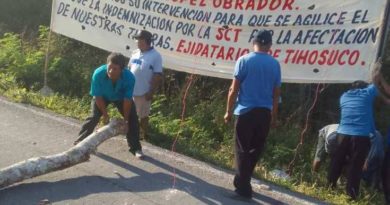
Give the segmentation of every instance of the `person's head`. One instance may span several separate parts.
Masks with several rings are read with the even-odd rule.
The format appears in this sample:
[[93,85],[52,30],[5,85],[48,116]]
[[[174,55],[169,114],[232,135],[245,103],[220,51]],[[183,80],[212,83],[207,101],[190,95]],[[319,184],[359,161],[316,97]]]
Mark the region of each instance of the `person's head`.
[[350,87],[351,90],[357,89],[361,89],[366,88],[369,84],[367,82],[360,80],[356,80],[358,81],[354,81],[351,85],[351,89]]
[[119,53],[111,53],[107,58],[107,74],[110,79],[115,81],[119,79],[121,75],[122,70],[125,69],[127,63],[126,61],[126,57]]
[[139,30],[135,36],[134,34],[134,39],[136,39],[138,48],[142,51],[142,52],[147,50],[151,47],[153,35],[149,31],[143,30]]
[[272,35],[270,31],[269,30],[261,29],[256,34],[254,40],[253,38],[253,43],[255,50],[255,51],[259,51],[268,52],[272,45]]

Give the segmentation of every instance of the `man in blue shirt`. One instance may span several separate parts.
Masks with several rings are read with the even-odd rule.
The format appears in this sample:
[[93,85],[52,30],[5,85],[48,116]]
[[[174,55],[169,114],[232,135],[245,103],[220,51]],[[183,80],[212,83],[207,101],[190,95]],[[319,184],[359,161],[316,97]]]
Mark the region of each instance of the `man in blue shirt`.
[[100,118],[103,117],[103,123],[107,124],[109,120],[109,116],[107,110],[107,106],[111,103],[113,103],[122,115],[128,126],[128,132],[126,136],[128,144],[130,148],[130,152],[136,155],[137,152],[141,151],[141,146],[139,140],[138,118],[132,100],[135,81],[135,77],[126,67],[126,59],[122,54],[116,53],[111,53],[107,59],[107,64],[96,69],[92,77],[91,88],[90,93],[93,97],[91,104],[92,110],[91,116],[87,118],[79,133],[79,137],[73,144],[77,144],[91,134],[99,122]]
[[363,173],[362,178],[366,183],[367,186],[371,186],[379,190],[381,179],[381,171],[383,163],[384,157],[384,142],[383,137],[379,131],[376,131],[375,134],[371,134],[369,135],[370,139],[370,150],[364,164],[363,169]]
[[254,51],[239,58],[236,64],[234,72],[234,78],[228,94],[226,114],[224,115],[225,123],[231,120],[233,113],[233,108],[235,104],[234,115],[238,116],[235,125],[235,152],[236,172],[233,183],[235,187],[235,191],[238,196],[250,199],[252,196],[252,188],[250,182],[253,171],[259,158],[264,146],[266,138],[268,135],[270,124],[274,125],[276,120],[280,93],[281,79],[281,74],[279,62],[268,54],[272,44],[272,36],[270,32],[266,30],[260,30],[256,35],[253,44]]
[[347,172],[347,185],[346,189],[347,193],[352,199],[356,199],[359,193],[359,188],[364,164],[370,149],[370,133],[375,133],[374,119],[373,114],[373,103],[376,97],[379,93],[375,85],[367,83],[363,81],[355,81],[352,85],[351,89],[342,94],[340,99],[341,117],[340,123],[337,132],[337,139],[339,143],[335,152],[332,156],[328,177],[328,182],[334,188],[343,168],[346,163],[346,158],[349,158],[349,166]]

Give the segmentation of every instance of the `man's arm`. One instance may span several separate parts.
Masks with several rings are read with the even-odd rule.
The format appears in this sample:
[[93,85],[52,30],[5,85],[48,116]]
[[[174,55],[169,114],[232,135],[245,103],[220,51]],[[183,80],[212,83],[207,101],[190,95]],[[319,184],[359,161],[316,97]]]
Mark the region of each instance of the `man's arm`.
[[154,73],[150,83],[150,88],[149,92],[145,95],[146,100],[152,100],[153,96],[161,82],[162,78],[162,73]]
[[101,67],[97,69],[96,69],[93,74],[92,76],[91,83],[91,89],[90,93],[93,97],[95,100],[96,105],[101,113],[102,113],[103,119],[103,123],[106,124],[109,122],[109,118],[106,107],[107,107],[106,103],[103,97],[103,89],[102,80],[101,76],[104,74],[105,75],[107,74],[102,72]]
[[95,97],[95,101],[97,106],[99,110],[102,114],[103,118],[103,123],[106,124],[109,122],[109,118],[106,107],[106,104],[103,98],[104,97]]
[[374,77],[373,84],[377,87],[379,94],[380,98],[387,104],[390,104],[390,85],[388,85],[385,81],[385,80],[382,75],[381,75],[378,71]]
[[236,101],[239,90],[240,82],[238,79],[233,79],[231,86],[230,86],[228,95],[227,102],[226,112],[224,117],[225,123],[229,122],[231,119],[233,113],[234,105]]
[[123,115],[125,121],[128,122],[129,120],[129,115],[131,110],[132,102],[132,101],[128,99],[124,99],[123,102],[123,113],[124,117]]
[[280,95],[281,91],[280,87],[275,87],[273,91],[273,104],[272,113],[271,118],[272,116],[271,122],[271,126],[274,127],[276,126],[277,119],[278,113],[278,108]]
[[386,81],[383,76],[381,71],[382,67],[382,61],[380,58],[376,63],[373,69],[372,76],[372,81],[376,88],[377,88],[379,97],[387,104],[390,104],[390,86]]
[[[126,88],[124,95],[123,104],[123,116],[125,121],[128,122],[129,122],[129,118],[132,106],[133,101],[132,100],[135,83],[135,79],[134,75],[130,72],[129,73],[129,78],[127,79],[125,88]],[[127,124],[128,126],[128,123]]]
[[370,137],[371,146],[368,154],[366,158],[365,163],[363,167],[363,171],[367,171],[368,168],[370,164],[374,160],[383,160],[384,155],[383,146],[384,143],[383,138],[379,131],[374,131],[375,134],[371,134]]
[[314,172],[318,172],[319,168],[320,168],[320,164],[323,159],[325,156],[325,133],[321,130],[319,134],[318,139],[315,156],[313,162],[312,168]]
[[163,67],[162,64],[162,58],[160,54],[158,54],[156,58],[152,63],[151,67],[154,73],[150,82],[150,90],[146,94],[145,96],[146,100],[152,100],[153,96],[156,91],[162,80]]

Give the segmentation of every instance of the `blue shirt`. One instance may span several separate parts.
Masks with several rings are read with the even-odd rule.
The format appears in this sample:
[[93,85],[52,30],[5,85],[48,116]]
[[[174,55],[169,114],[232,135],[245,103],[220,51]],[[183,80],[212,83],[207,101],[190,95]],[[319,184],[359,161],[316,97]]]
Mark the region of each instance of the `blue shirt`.
[[126,68],[123,69],[120,78],[113,84],[112,80],[108,77],[107,72],[107,65],[103,65],[96,69],[92,77],[91,88],[90,95],[97,97],[102,97],[108,101],[114,101],[126,99],[132,99],[134,86],[135,82],[135,78],[133,74]]
[[371,83],[368,87],[361,89],[357,89],[349,90],[342,95],[340,99],[341,117],[340,124],[338,128],[337,132],[343,134],[357,136],[365,136],[369,137],[369,133],[375,133],[374,119],[373,114],[373,103],[375,98],[378,94],[377,88]]
[[[367,159],[369,163],[369,167],[371,161],[377,160],[382,161],[382,160],[384,157],[384,150],[383,141],[383,137],[379,131],[375,131],[375,134],[371,134],[369,135],[371,144],[369,153],[368,154]],[[371,163],[372,164],[371,166],[375,165],[375,163]]]
[[234,112],[235,115],[242,115],[254,108],[259,107],[267,108],[271,110],[273,103],[273,92],[275,88],[281,86],[281,74],[279,62],[271,56],[266,53],[252,52],[239,58],[235,66],[234,75],[235,79],[240,80],[240,86],[236,106]]

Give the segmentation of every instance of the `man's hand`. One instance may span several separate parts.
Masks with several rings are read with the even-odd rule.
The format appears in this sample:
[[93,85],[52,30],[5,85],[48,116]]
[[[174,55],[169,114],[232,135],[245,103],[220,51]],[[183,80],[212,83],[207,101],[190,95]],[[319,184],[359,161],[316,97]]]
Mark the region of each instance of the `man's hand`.
[[101,120],[103,120],[103,124],[106,125],[109,123],[109,119],[110,120],[108,115],[103,115],[103,119]]
[[233,108],[236,101],[239,90],[240,82],[238,79],[233,79],[231,86],[230,86],[228,95],[227,100],[226,112],[224,118],[225,123],[227,123],[231,120],[233,113]]
[[151,80],[150,85],[150,90],[145,94],[145,98],[147,101],[151,101],[153,98],[154,93],[158,90],[157,89],[161,83],[162,81],[162,73],[154,73]]
[[230,112],[226,112],[224,116],[224,122],[226,123],[230,122],[232,117],[232,113]]
[[316,160],[313,161],[312,170],[314,172],[318,172],[318,171],[320,167],[320,161]]
[[368,160],[365,160],[365,162],[362,169],[363,171],[367,171],[368,169]]
[[145,94],[145,98],[147,101],[151,101],[153,98],[153,93],[150,91]]
[[105,100],[104,101],[103,97],[95,97],[95,101],[97,106],[99,110],[102,114],[103,118],[103,124],[105,125],[109,123],[109,117],[107,112],[106,107],[107,106]]

